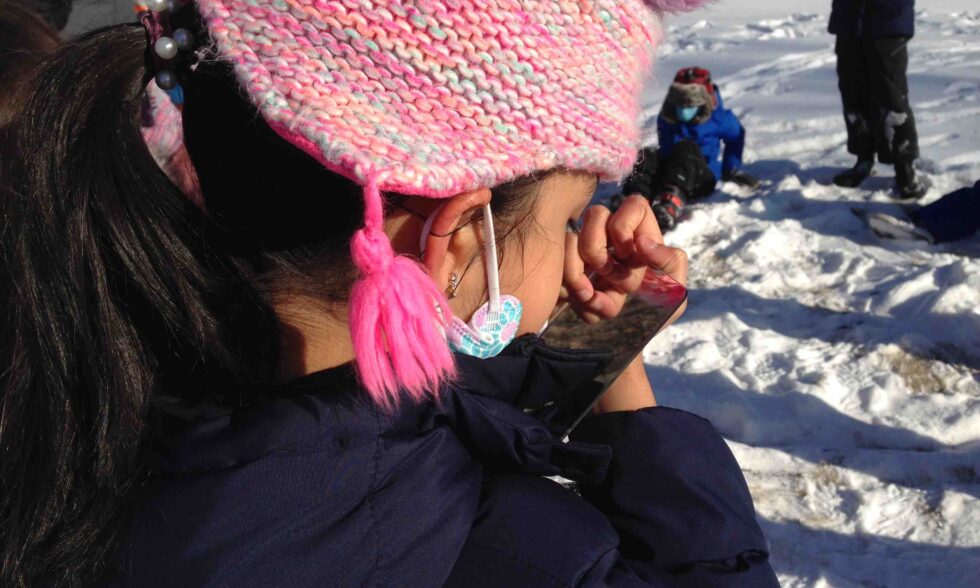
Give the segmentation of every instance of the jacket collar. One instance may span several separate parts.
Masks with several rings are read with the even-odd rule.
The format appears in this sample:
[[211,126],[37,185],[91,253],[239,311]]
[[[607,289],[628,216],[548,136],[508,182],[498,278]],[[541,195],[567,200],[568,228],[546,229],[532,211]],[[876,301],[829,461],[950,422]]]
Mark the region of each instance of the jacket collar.
[[356,437],[405,434],[416,435],[446,422],[486,468],[543,475],[561,475],[571,479],[602,480],[611,455],[607,447],[562,442],[548,420],[554,409],[607,364],[611,355],[605,352],[552,349],[536,336],[521,336],[500,355],[486,360],[457,355],[458,378],[443,391],[440,402],[403,406],[395,415],[383,415],[365,396],[350,365],[324,370],[261,392],[268,400],[257,406],[243,409],[186,407],[173,403],[163,409],[169,432],[156,443],[153,469],[164,474],[222,469],[257,459],[270,453],[314,445],[337,445]]

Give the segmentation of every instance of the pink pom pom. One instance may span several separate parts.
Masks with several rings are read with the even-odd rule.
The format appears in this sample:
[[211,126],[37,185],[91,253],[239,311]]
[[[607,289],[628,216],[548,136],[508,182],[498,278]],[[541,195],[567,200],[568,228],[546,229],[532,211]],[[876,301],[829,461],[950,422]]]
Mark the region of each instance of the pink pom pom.
[[365,226],[355,234],[351,244],[353,260],[362,274],[352,291],[349,321],[355,355],[355,364],[360,380],[374,401],[386,409],[393,409],[404,394],[415,401],[436,397],[441,386],[454,375],[454,362],[443,333],[452,316],[445,295],[434,283],[419,263],[406,257],[396,255],[383,228],[383,202],[375,180],[371,180],[365,190]]

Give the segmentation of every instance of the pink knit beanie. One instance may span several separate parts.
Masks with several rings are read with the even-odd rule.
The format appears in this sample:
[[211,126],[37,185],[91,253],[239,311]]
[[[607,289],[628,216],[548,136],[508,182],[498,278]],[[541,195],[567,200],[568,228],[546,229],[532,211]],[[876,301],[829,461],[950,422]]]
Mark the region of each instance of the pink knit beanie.
[[443,198],[481,187],[492,187],[533,172],[561,168],[590,171],[607,180],[619,180],[633,165],[639,140],[638,99],[660,33],[657,12],[689,10],[703,0],[197,0],[220,56],[235,64],[236,75],[268,124],[279,134],[332,170],[365,186],[365,223],[352,240],[352,257],[361,274],[351,296],[350,323],[359,377],[375,401],[390,407],[403,395],[420,400],[453,373],[453,361],[440,329],[451,314],[443,294],[415,260],[395,254],[383,229],[383,191]]

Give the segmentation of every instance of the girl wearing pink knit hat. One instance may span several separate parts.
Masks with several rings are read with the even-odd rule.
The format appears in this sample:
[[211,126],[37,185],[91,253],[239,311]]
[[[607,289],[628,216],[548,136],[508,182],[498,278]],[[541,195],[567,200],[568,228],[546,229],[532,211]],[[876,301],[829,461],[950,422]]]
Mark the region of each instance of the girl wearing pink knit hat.
[[[597,181],[618,180],[629,171],[638,147],[638,97],[659,36],[660,13],[697,6],[693,0],[200,0],[193,4],[150,0],[136,6],[141,25],[102,29],[69,44],[44,66],[16,136],[22,157],[4,187],[0,289],[9,312],[3,319],[0,430],[0,585],[229,586],[776,586],[746,484],[728,448],[709,423],[689,413],[658,407],[640,361],[632,363],[565,443],[545,410],[603,366],[604,353],[553,349],[535,335],[562,299],[590,323],[615,316],[651,267],[686,281],[684,253],[666,246],[645,199],[630,198],[615,212],[587,206]],[[139,132],[140,101],[150,79],[182,104],[183,142],[198,179],[199,200],[186,197],[155,164]],[[577,493],[546,478],[559,475],[579,482]],[[581,218],[580,236],[565,229]]]

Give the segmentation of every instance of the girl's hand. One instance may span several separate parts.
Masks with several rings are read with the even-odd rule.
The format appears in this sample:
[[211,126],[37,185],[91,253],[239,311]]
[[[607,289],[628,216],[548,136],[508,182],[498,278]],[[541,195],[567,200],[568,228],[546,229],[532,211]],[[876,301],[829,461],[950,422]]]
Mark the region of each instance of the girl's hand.
[[[616,316],[622,309],[628,295],[638,289],[647,270],[651,268],[659,270],[686,286],[688,267],[687,255],[681,250],[664,245],[663,236],[646,199],[634,194],[614,213],[602,206],[592,206],[585,212],[581,234],[569,233],[567,237],[563,291],[567,301],[586,322],[593,323]],[[597,413],[633,410],[656,406],[656,399],[645,372],[642,356],[638,356],[609,388],[593,409]],[[686,308],[686,303],[671,317],[671,323],[682,315]],[[596,277],[594,286],[587,276],[594,272]]]
[[[627,296],[638,289],[648,268],[659,270],[686,286],[688,265],[687,256],[682,250],[664,245],[663,236],[647,200],[638,194],[626,199],[615,213],[603,206],[592,206],[586,210],[580,233],[567,233],[563,288],[563,297],[584,321],[591,323],[617,316],[624,306]],[[676,320],[683,312],[686,305],[671,319]],[[588,275],[595,273],[594,285]]]

